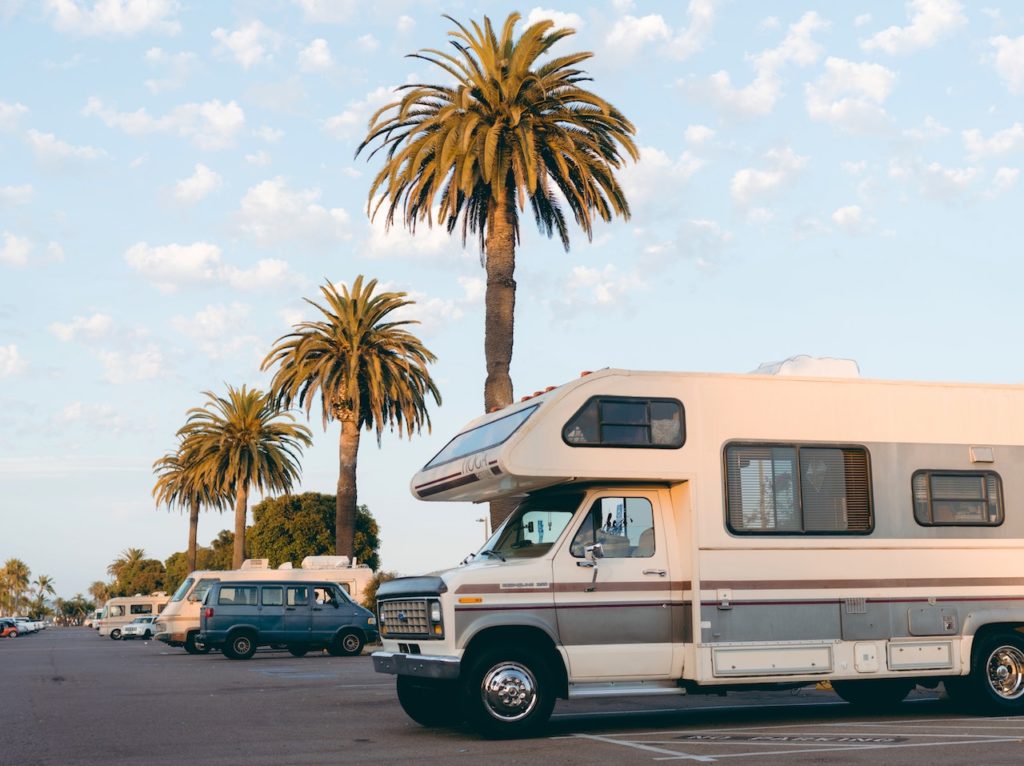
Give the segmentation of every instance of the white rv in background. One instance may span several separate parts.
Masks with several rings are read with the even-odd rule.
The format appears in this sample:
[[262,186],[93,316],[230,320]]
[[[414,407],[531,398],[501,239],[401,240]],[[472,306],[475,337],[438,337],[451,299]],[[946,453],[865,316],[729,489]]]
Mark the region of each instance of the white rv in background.
[[522,502],[469,563],[434,575],[393,580],[377,591],[383,650],[373,655],[376,671],[396,675],[399,700],[410,717],[424,725],[450,724],[464,714],[480,729],[493,736],[522,735],[545,724],[556,698],[722,692],[730,688],[799,686],[826,680],[849,703],[877,706],[899,703],[916,684],[944,684],[950,695],[978,711],[1024,713],[1024,386],[894,382],[855,379],[626,371],[606,368],[470,422],[411,481],[412,494],[423,500],[481,502],[518,496]]
[[229,580],[264,580],[327,581],[337,583],[359,604],[362,599],[364,590],[375,574],[367,565],[351,562],[347,556],[310,556],[303,559],[300,568],[293,568],[289,561],[276,569],[269,568],[269,559],[246,559],[239,570],[213,570],[192,572],[180,585],[161,614],[155,628],[155,638],[171,646],[182,647],[191,654],[207,653],[208,649],[196,640],[200,625],[200,611],[202,602],[214,582]]
[[117,597],[109,599],[104,606],[96,623],[99,635],[108,636],[112,639],[121,640],[123,626],[131,622],[138,617],[159,614],[161,610],[168,602],[167,594],[160,590],[148,595],[137,594],[133,596]]

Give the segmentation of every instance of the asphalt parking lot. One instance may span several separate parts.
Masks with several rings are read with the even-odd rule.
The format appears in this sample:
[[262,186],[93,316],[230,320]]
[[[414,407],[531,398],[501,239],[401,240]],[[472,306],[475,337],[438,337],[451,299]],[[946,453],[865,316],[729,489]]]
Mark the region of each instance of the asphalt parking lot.
[[828,691],[729,694],[725,697],[680,697],[559,703],[546,736],[520,742],[485,741],[467,729],[427,730],[409,721],[396,702],[393,679],[373,673],[370,657],[338,658],[313,653],[297,660],[284,652],[261,651],[248,662],[231,662],[217,654],[195,657],[155,642],[114,642],[85,629],[55,629],[0,643],[0,764],[121,764],[137,757],[139,764],[183,764],[458,763],[517,764],[532,762],[575,764],[683,761],[764,764],[1015,764],[1024,763],[1024,718],[979,718],[954,709],[937,692],[919,691],[891,714],[859,714]]

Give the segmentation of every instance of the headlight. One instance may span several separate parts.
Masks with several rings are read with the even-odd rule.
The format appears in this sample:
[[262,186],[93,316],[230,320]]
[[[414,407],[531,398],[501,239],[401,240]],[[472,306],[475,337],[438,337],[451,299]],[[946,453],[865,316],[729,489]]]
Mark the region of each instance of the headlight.
[[430,618],[432,622],[436,623],[440,623],[442,619],[441,607],[440,603],[435,601],[431,603],[430,608]]
[[367,624],[370,625],[375,625],[376,623],[376,618],[372,615],[367,618]]

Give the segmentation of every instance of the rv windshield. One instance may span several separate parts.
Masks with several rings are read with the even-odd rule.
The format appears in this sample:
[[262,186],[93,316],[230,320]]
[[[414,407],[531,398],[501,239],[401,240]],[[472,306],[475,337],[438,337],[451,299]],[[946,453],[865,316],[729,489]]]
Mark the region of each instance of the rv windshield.
[[425,468],[431,468],[501,444],[509,438],[536,410],[539,405],[534,405],[460,434],[453,439],[430,461],[426,464]]
[[172,602],[177,602],[182,600],[194,582],[193,578],[190,577],[185,579],[169,600]]
[[199,581],[189,599],[190,601],[202,603],[211,587],[217,582],[220,581],[216,578],[209,579],[203,579]]
[[583,498],[582,492],[541,497],[531,497],[521,503],[508,519],[484,545],[476,555],[498,558],[502,560],[514,558],[535,558],[544,555],[560,536],[573,517]]

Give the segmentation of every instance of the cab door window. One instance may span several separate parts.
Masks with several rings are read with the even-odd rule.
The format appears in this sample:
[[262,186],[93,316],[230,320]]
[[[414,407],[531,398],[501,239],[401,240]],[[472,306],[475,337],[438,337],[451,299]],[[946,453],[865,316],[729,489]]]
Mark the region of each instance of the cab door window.
[[654,555],[656,546],[652,504],[646,497],[604,497],[596,499],[569,547],[573,557],[584,558],[586,547],[597,543],[601,544],[603,556],[607,558],[649,558]]

